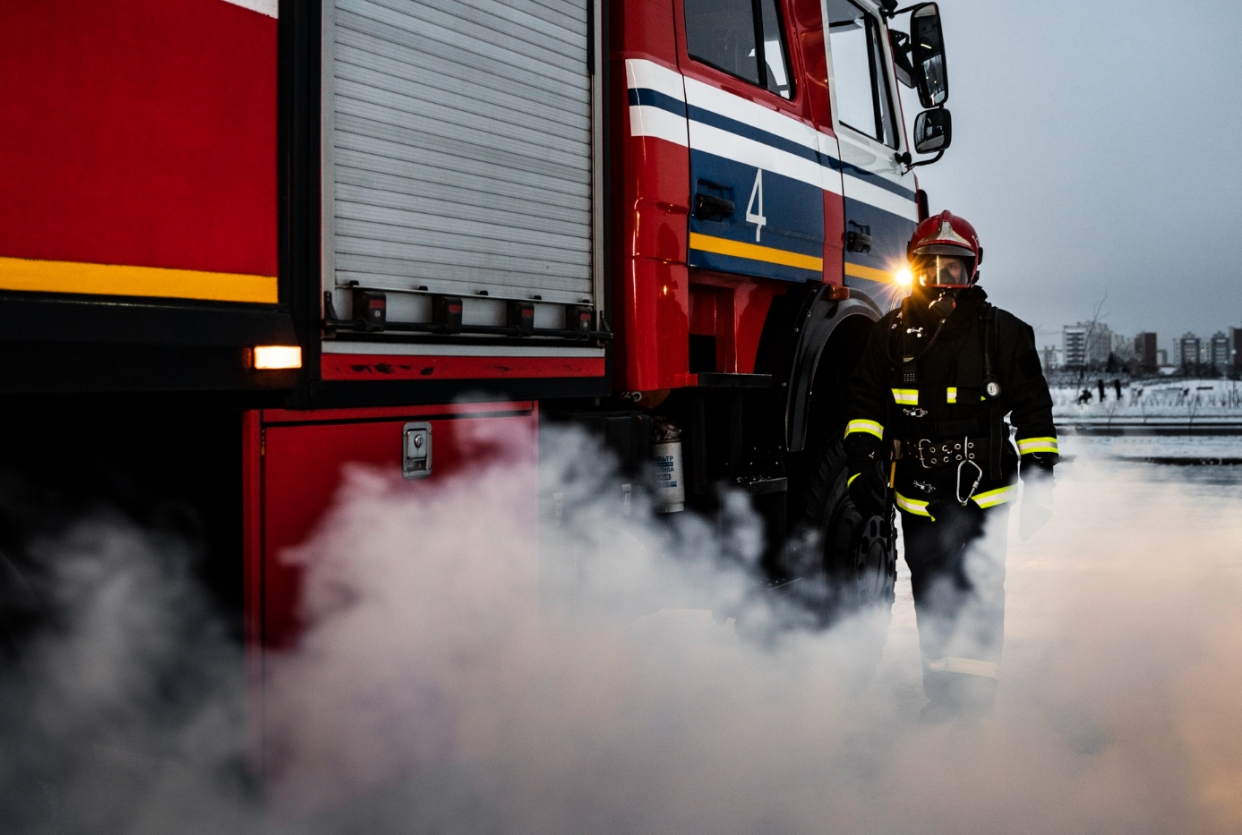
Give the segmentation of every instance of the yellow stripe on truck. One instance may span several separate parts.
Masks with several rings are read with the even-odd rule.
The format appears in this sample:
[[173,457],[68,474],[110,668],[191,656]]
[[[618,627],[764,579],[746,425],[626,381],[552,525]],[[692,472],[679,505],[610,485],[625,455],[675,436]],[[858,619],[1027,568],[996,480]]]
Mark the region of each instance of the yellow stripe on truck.
[[882,282],[891,282],[894,277],[893,273],[877,269],[867,267],[846,261],[844,264],[844,272],[846,276]]
[[764,246],[752,244],[691,232],[689,238],[689,248],[695,250],[819,272],[823,271],[823,257],[815,257]]
[[101,264],[9,258],[0,258],[0,290],[169,298],[274,304],[278,302],[278,283],[276,276],[265,276],[137,266]]

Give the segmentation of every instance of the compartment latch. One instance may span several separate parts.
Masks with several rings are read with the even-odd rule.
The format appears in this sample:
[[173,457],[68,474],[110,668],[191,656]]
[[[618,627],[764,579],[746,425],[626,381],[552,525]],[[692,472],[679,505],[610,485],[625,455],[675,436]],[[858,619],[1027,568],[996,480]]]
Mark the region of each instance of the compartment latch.
[[430,422],[410,422],[403,426],[403,475],[405,479],[420,479],[430,476],[432,469],[432,428]]

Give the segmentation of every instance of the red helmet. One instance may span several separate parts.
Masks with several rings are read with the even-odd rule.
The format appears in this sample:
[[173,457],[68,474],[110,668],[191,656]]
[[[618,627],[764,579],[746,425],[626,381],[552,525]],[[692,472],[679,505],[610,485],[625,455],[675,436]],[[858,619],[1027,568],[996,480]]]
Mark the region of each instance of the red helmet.
[[977,279],[983,251],[977,234],[970,223],[946,210],[919,223],[907,247],[907,256],[916,281],[923,286],[950,289],[971,287]]

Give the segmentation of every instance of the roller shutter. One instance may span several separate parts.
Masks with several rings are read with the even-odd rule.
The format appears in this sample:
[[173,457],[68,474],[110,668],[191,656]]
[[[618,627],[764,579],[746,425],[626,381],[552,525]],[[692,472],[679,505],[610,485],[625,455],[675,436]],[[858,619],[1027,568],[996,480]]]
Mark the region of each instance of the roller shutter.
[[331,90],[325,98],[325,268],[325,284],[405,291],[577,303],[592,300],[592,86],[588,70],[589,20],[586,0],[330,0],[325,38],[325,65]]

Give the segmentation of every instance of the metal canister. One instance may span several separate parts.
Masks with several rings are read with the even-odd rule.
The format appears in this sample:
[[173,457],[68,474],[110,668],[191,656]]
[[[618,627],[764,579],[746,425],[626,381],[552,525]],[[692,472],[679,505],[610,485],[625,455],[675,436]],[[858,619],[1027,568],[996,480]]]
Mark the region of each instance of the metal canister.
[[661,513],[671,513],[683,511],[685,507],[685,487],[682,448],[679,429],[666,421],[657,419],[654,426],[655,432],[652,449],[655,493],[655,510]]

